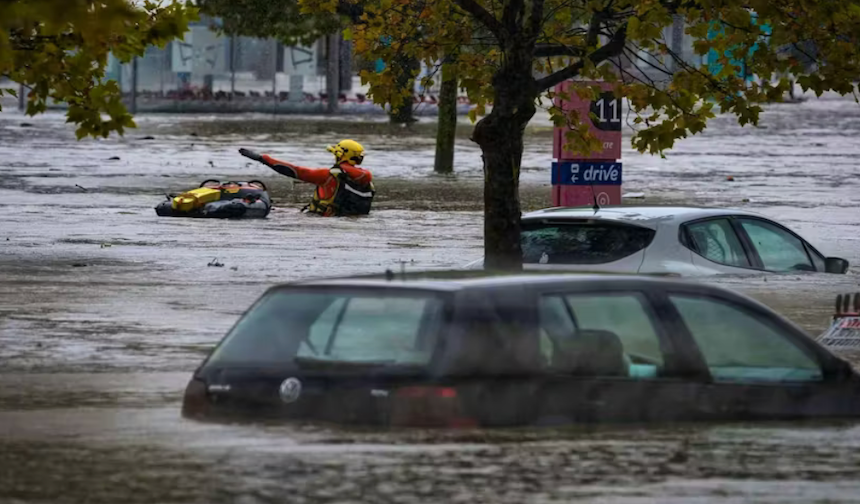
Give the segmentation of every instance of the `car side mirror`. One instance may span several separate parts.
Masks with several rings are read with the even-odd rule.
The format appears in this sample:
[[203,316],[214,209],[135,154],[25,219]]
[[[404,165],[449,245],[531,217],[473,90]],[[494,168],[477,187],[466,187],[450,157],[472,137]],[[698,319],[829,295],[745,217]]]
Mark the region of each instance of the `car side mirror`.
[[844,259],[836,257],[827,257],[825,260],[825,272],[829,273],[838,274],[845,274],[849,267],[849,262]]

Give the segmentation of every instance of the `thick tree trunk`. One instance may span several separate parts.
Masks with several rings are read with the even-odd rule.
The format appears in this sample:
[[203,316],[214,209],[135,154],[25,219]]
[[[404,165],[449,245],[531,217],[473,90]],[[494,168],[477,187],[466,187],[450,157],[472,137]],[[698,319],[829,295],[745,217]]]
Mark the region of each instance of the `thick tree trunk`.
[[414,57],[406,56],[401,56],[391,63],[396,69],[397,74],[396,85],[398,90],[404,89],[407,90],[407,97],[398,107],[392,107],[390,115],[390,122],[393,124],[410,124],[416,121],[413,114],[413,98],[415,82],[414,73],[420,69],[420,61]]
[[508,64],[494,76],[493,85],[495,93],[492,112],[477,123],[472,139],[482,148],[485,179],[484,193],[485,209],[485,269],[495,270],[522,271],[522,250],[520,240],[520,225],[519,178],[523,148],[523,136],[525,127],[536,111],[535,102],[537,94],[536,83],[532,76],[530,53],[512,51],[508,56]]
[[442,69],[442,81],[439,99],[438,112],[438,123],[434,169],[436,173],[448,174],[453,172],[455,142],[457,122],[457,101],[458,77],[454,65],[445,64]]

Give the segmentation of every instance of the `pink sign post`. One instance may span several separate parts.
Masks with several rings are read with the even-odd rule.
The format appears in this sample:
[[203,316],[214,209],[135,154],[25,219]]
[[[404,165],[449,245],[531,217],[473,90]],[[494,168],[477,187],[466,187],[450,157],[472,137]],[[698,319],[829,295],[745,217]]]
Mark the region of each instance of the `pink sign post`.
[[[573,153],[564,149],[568,127],[557,127],[554,132],[554,140],[552,176],[553,206],[577,206],[592,205],[596,201],[600,206],[621,204],[622,166],[620,162],[622,135],[621,131],[622,103],[621,99],[614,96],[612,83],[585,81],[567,81],[558,85],[554,91],[570,95],[568,100],[556,99],[556,104],[566,113],[576,110],[581,121],[588,125],[590,133],[604,144],[601,151],[585,155]],[[603,92],[593,101],[580,98],[575,91],[575,86],[594,86],[599,85]],[[590,116],[591,112],[597,117],[594,121]]]

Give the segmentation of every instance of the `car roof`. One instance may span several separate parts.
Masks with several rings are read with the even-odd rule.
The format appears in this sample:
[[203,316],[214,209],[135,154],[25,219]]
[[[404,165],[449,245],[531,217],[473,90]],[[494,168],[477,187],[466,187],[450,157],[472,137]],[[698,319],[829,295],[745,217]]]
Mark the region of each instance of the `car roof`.
[[678,224],[691,220],[728,215],[743,215],[759,217],[764,217],[756,213],[744,210],[728,208],[717,208],[711,207],[646,205],[640,206],[614,205],[599,208],[596,212],[592,207],[554,207],[531,212],[523,215],[522,220],[561,219],[585,219],[624,222],[650,228],[656,228],[659,223],[671,223]]
[[560,271],[549,274],[542,272],[505,273],[482,270],[433,270],[402,273],[374,274],[359,276],[313,279],[282,284],[273,288],[299,287],[396,288],[444,291],[454,291],[478,289],[495,290],[520,287],[526,285],[534,287],[545,287],[592,283],[606,284],[633,283],[639,285],[662,282],[674,282],[678,284],[689,285],[687,281],[667,279],[675,275],[638,275],[603,273],[598,274]]

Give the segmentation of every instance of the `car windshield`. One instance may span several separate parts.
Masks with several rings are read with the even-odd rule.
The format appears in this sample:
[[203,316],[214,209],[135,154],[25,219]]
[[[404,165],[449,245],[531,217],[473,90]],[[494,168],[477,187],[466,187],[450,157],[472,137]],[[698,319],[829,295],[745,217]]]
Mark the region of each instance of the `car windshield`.
[[426,365],[430,360],[442,320],[443,297],[439,294],[397,291],[343,292],[317,292],[293,290],[276,290],[265,295],[236,325],[213,352],[206,365],[230,366],[295,364],[315,367],[321,364],[368,365]]
[[570,221],[549,223],[541,222],[529,223],[524,221],[521,236],[524,264],[598,264],[612,262],[633,254],[647,247],[655,234],[651,229],[614,223],[606,223],[586,221]]

